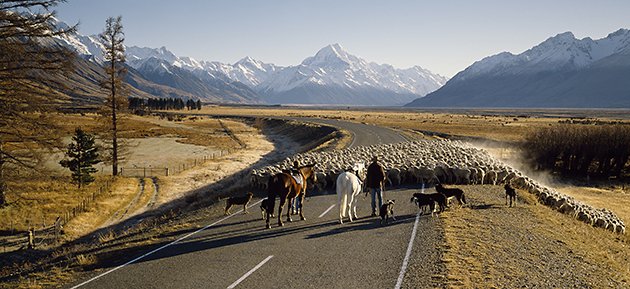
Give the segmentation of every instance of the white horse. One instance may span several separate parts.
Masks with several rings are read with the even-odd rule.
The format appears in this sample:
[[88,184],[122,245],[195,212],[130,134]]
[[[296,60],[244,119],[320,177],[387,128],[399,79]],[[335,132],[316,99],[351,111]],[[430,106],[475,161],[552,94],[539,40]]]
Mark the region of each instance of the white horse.
[[356,198],[362,191],[363,183],[356,174],[363,175],[363,171],[365,170],[365,165],[362,163],[355,163],[352,169],[355,173],[346,171],[339,175],[336,181],[336,191],[338,196],[339,216],[340,224],[343,224],[343,219],[347,214],[350,222],[357,218],[356,207]]

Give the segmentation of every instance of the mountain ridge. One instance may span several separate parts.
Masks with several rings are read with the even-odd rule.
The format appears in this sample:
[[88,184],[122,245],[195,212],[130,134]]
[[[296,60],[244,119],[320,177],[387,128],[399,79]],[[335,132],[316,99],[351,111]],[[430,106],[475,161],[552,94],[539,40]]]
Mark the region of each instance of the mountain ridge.
[[579,40],[570,32],[560,33],[517,55],[505,52],[483,58],[457,74],[441,88],[423,98],[419,98],[405,106],[412,107],[510,107],[603,108],[630,107],[630,66],[630,29],[619,29],[596,41],[588,37]]

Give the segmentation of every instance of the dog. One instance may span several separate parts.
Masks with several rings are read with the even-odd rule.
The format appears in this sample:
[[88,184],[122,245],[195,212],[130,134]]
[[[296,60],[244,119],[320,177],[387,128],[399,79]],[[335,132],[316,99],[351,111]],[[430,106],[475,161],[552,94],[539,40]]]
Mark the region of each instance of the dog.
[[446,197],[442,194],[438,193],[428,194],[418,193],[414,193],[412,199],[411,197],[410,203],[415,201],[418,206],[422,211],[423,215],[425,210],[426,206],[429,206],[432,216],[436,208],[435,204],[437,203],[439,208],[439,212],[443,212],[446,207]]
[[447,205],[451,199],[456,198],[461,206],[466,204],[466,201],[465,196],[463,190],[462,190],[458,188],[445,188],[440,184],[438,183],[435,188],[437,192],[442,194],[446,197],[447,201]]
[[514,207],[516,204],[517,194],[515,189],[508,183],[503,187],[505,188],[506,198],[506,205],[508,205],[508,198],[509,200],[509,207],[512,207],[514,202]]
[[[269,203],[270,203],[269,199],[266,198],[262,200],[260,207],[262,215],[262,219],[266,221],[266,217],[267,209],[269,207]],[[271,215],[270,217],[274,218],[275,216],[273,208],[271,208],[270,213],[271,211]]]
[[380,209],[380,215],[381,219],[380,223],[381,225],[388,222],[389,217],[390,217],[395,221],[394,213],[393,209],[395,202],[395,200],[387,200],[387,202],[382,205]]
[[230,211],[229,213],[230,208],[234,205],[243,205],[244,209],[244,213],[246,214],[248,213],[247,208],[248,203],[250,202],[253,196],[253,192],[248,192],[245,196],[237,197],[231,197],[226,200],[226,206],[225,210],[224,215],[230,215]]

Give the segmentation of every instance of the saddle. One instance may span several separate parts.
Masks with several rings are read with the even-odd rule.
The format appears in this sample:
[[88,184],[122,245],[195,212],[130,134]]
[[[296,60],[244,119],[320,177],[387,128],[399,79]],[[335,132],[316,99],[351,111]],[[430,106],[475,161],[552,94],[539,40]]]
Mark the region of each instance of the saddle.
[[291,175],[297,184],[301,186],[303,182],[303,178],[304,179],[300,173],[295,171],[291,171],[290,173],[289,171],[289,175]]
[[297,184],[302,185],[303,183],[303,177],[299,174],[294,174],[292,173],[290,174],[296,182]]

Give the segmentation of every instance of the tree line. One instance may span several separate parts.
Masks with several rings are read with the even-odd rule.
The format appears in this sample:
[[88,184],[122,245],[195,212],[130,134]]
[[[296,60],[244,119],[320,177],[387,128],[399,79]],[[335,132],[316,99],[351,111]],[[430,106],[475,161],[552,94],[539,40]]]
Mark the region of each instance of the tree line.
[[199,110],[202,108],[202,104],[200,100],[195,101],[189,98],[186,102],[179,98],[165,98],[149,99],[133,97],[129,97],[128,100],[129,108],[131,111],[152,110],[181,110],[185,109],[192,110]]
[[523,150],[536,167],[540,169],[548,169],[566,176],[583,177],[591,176],[608,178],[612,176],[621,177],[630,173],[629,162],[630,156],[630,125],[557,125],[532,131],[527,135],[523,145]]

